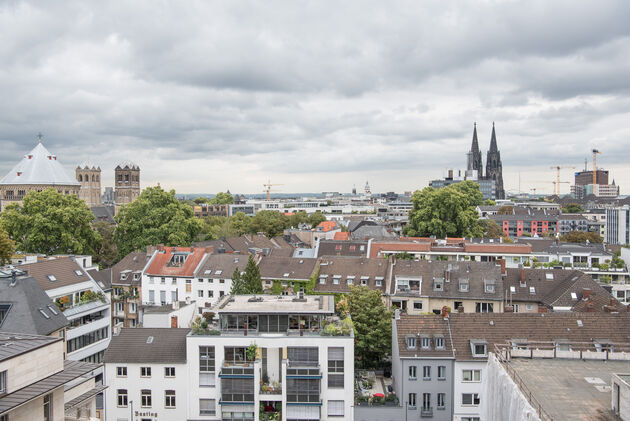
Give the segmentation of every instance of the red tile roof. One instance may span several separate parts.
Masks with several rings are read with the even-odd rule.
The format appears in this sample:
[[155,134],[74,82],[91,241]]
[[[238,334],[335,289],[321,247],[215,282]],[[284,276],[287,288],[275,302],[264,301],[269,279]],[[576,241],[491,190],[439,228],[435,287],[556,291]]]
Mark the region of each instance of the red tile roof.
[[338,229],[338,225],[333,221],[324,221],[315,227],[316,232],[317,231],[322,232],[326,232]]
[[339,241],[346,241],[350,239],[350,232],[336,232],[333,239]]
[[[194,271],[201,262],[204,256],[213,250],[205,248],[185,247],[167,247],[159,246],[152,261],[146,271],[146,274],[160,276],[190,277],[194,277]],[[175,253],[183,253],[188,255],[185,261],[181,266],[168,267],[168,264]]]
[[382,257],[378,254],[383,251],[387,252],[391,251],[396,252],[419,252],[423,251],[427,252],[431,250],[431,243],[400,242],[396,241],[397,242],[373,242],[371,246],[370,253],[370,258]]

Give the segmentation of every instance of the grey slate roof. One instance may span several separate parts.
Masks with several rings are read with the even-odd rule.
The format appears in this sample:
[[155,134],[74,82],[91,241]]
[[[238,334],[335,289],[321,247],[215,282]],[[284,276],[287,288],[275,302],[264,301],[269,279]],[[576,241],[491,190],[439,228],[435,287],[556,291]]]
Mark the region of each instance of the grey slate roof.
[[320,239],[318,249],[318,257],[327,256],[344,256],[363,257],[367,257],[368,241],[359,241],[355,240],[351,241],[321,240]]
[[[388,259],[376,259],[349,257],[327,257],[320,259],[319,275],[315,285],[315,291],[322,292],[350,292],[350,286],[347,281],[349,276],[355,278],[351,278],[352,285],[359,286],[365,282],[367,287],[378,290],[382,293],[386,293],[386,286],[389,263]],[[376,285],[377,278],[381,282],[381,286]],[[338,279],[338,283],[333,282],[336,277]]]
[[393,239],[397,236],[393,234],[384,226],[380,225],[374,226],[364,225],[357,228],[351,232],[351,237],[356,240],[369,240],[367,239],[382,240]]
[[[104,355],[104,363],[186,363],[186,337],[191,329],[173,328],[123,328],[118,335],[112,337],[110,344]],[[148,343],[149,336],[154,339]]]
[[[248,255],[232,254],[212,254],[206,258],[198,270],[195,276],[199,278],[214,278],[218,277],[223,278],[230,278],[237,267],[240,272],[244,271],[248,261]],[[220,271],[219,275],[216,271]]]
[[87,271],[90,276],[98,283],[101,288],[105,291],[111,290],[112,286],[112,271],[111,267],[106,269],[99,270],[93,269]]
[[[132,252],[127,255],[111,268],[111,283],[114,285],[118,285],[139,286],[141,283],[141,273],[144,268],[150,259],[151,255],[145,252]],[[127,275],[126,279],[122,279],[121,274],[123,272]],[[134,281],[134,273],[138,275]]]
[[[44,290],[48,290],[76,284],[88,281],[92,279],[83,268],[70,257],[60,257],[53,259],[40,261],[36,263],[22,265],[19,269],[27,270],[29,275],[36,279],[39,284]],[[47,277],[52,274],[57,279],[52,281]]]
[[308,280],[315,272],[317,265],[317,259],[310,258],[277,257],[269,256],[264,256],[259,263],[259,268],[262,279],[273,280]]
[[64,327],[68,324],[68,320],[34,278],[22,276],[17,278],[15,285],[11,286],[11,278],[0,278],[0,305],[6,305],[10,306],[5,316],[0,322],[0,332],[18,332],[25,334],[47,335]]
[[114,215],[114,206],[108,205],[103,205],[101,206],[94,206],[90,208],[94,216],[94,222],[106,222],[111,224],[115,224]]

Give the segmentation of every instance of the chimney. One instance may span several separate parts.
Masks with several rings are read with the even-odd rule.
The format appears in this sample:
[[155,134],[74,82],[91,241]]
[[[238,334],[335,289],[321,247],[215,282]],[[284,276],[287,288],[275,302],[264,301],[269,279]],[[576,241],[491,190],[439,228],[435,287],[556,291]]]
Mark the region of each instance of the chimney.
[[448,307],[447,306],[443,306],[441,310],[441,314],[444,319],[448,319],[449,315]]
[[506,305],[504,308],[504,313],[513,313],[514,311],[514,307],[511,305]]
[[587,299],[590,298],[591,293],[591,289],[589,288],[583,288],[582,295],[583,299]]
[[539,306],[538,309],[538,313],[547,313],[548,311],[547,307],[541,306]]
[[447,269],[445,272],[445,280],[446,282],[450,282],[450,275],[451,273],[450,269]]
[[457,308],[457,312],[460,313],[464,313],[464,309],[463,305],[459,305]]
[[501,274],[502,276],[506,276],[507,275],[506,266],[506,260],[504,257],[503,259],[499,259],[500,266],[501,270]]
[[396,320],[400,320],[400,309],[395,309],[394,313],[395,319]]
[[521,272],[520,281],[522,284],[526,283],[525,276],[525,269],[523,268],[521,268]]
[[594,312],[594,303],[591,298],[587,302],[586,306],[587,308],[587,312]]

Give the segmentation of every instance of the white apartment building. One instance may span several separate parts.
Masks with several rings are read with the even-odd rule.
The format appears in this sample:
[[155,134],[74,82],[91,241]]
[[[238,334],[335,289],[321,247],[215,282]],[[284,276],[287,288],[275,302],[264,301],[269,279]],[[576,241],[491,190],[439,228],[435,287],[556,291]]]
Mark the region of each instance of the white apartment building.
[[189,329],[166,328],[155,329],[151,328],[134,329],[123,328],[119,334],[113,338],[104,358],[105,367],[104,372],[105,383],[108,387],[105,394],[106,421],[177,420],[187,420],[187,393],[189,382],[186,361],[186,339]]
[[230,294],[232,285],[232,276],[236,268],[241,273],[243,273],[248,261],[248,255],[232,254],[212,254],[207,256],[195,274],[195,279],[192,286],[194,298],[198,307],[197,312],[200,316],[211,307],[215,305],[223,296]]
[[606,209],[606,233],[605,242],[611,244],[630,244],[630,206],[626,205],[625,206],[614,208],[610,208]]

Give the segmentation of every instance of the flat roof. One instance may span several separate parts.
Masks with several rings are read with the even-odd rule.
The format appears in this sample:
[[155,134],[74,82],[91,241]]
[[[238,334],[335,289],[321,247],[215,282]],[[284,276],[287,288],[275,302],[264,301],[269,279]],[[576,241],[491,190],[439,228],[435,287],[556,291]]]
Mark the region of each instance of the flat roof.
[[239,313],[237,314],[250,313],[295,314],[334,314],[334,297],[330,295],[317,296],[311,295],[304,295],[302,299],[298,299],[297,295],[290,296],[264,295],[237,295],[235,296],[226,296],[219,302],[215,308],[218,313]]
[[602,421],[613,420],[620,420],[611,412],[611,380],[612,374],[627,371],[630,364],[626,361],[607,361],[568,359],[535,359],[513,358],[509,364],[517,373],[542,407],[555,420],[598,420]]

